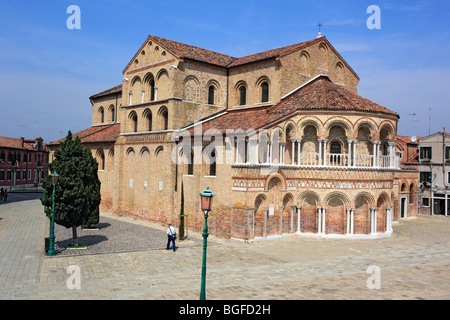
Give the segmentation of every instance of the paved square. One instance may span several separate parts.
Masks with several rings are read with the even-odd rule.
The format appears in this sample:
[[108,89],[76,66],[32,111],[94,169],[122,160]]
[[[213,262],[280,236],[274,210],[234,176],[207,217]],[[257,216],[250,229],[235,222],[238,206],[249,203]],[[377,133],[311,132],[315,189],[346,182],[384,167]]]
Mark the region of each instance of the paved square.
[[[442,216],[421,216],[412,220],[403,220],[394,225],[394,234],[391,238],[374,240],[347,240],[315,239],[292,236],[276,240],[251,243],[220,239],[210,236],[208,240],[207,273],[207,299],[227,300],[286,299],[450,299],[450,219]],[[105,228],[101,240],[95,243],[98,248],[102,243],[108,251],[93,251],[64,252],[54,257],[44,256],[44,238],[48,236],[48,220],[44,215],[37,194],[11,194],[7,203],[0,204],[0,299],[189,299],[198,300],[199,296],[202,252],[201,234],[189,231],[190,241],[177,242],[180,248],[176,252],[164,250],[164,227],[127,218],[116,218],[106,215],[101,218]],[[115,232],[124,232],[124,227],[129,233],[129,241],[122,240],[122,246],[108,246],[115,238]],[[62,232],[58,232],[56,241],[61,243],[68,238]],[[76,274],[75,270],[80,270],[79,282],[74,281]],[[380,289],[369,289],[376,281]],[[86,235],[85,240],[91,239]]]

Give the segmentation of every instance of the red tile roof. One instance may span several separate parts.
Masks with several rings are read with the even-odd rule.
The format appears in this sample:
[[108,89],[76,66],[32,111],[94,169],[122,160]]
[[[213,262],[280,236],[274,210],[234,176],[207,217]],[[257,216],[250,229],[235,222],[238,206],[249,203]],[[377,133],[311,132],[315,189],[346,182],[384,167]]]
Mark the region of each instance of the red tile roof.
[[315,39],[290,45],[274,49],[269,50],[262,52],[235,59],[233,62],[228,65],[228,67],[232,67],[244,64],[258,61],[266,59],[278,57],[286,55],[297,50],[305,48],[310,45],[326,38],[318,38]]
[[90,98],[90,99],[99,97],[109,95],[109,94],[122,93],[122,84],[121,84],[114,87],[101,92],[93,95]]
[[285,109],[290,110],[294,109],[303,110],[328,110],[351,111],[359,111],[375,113],[380,113],[392,115],[399,117],[397,113],[390,110],[379,105],[348,90],[341,86],[334,83],[326,76],[321,75],[313,79],[305,85],[297,89],[286,97],[279,103],[273,107],[274,112],[280,112]]
[[[20,138],[0,137],[0,147],[7,148],[16,149],[31,150],[35,150],[34,146],[35,142],[36,139],[30,139],[24,139],[22,147],[22,139]],[[45,147],[45,144],[43,144],[43,147]],[[41,139],[40,137],[37,139]]]
[[[155,41],[180,59],[186,58],[228,68],[239,66],[245,64],[259,61],[267,59],[280,57],[301,49],[305,48],[315,43],[324,41],[329,45],[330,49],[334,51],[336,55],[340,57],[340,55],[333,47],[324,36],[315,39],[281,47],[250,55],[238,58],[198,47],[152,35],[149,35],[147,39],[127,65],[124,70],[124,72],[149,41]],[[344,59],[342,61],[359,80],[359,77],[347,63]]]
[[180,58],[187,58],[208,63],[225,67],[237,58],[230,56],[194,46],[175,41],[162,38],[157,36],[149,35],[149,39],[151,39],[155,41]]
[[[120,134],[120,124],[106,124],[108,125],[93,126],[79,132],[72,134],[73,140],[77,136],[79,137],[82,143],[91,143],[110,142],[114,143],[117,139]],[[64,138],[58,140],[50,142],[50,146],[58,145],[66,139]]]
[[226,129],[241,129],[245,131],[252,129],[256,130],[273,125],[279,121],[298,111],[311,110],[323,111],[330,110],[349,112],[353,112],[358,111],[365,112],[386,114],[398,117],[398,114],[356,94],[347,90],[341,86],[333,83],[328,77],[323,75],[317,77],[289,94],[276,104],[272,106],[268,107],[229,110],[223,115],[202,123],[202,128],[203,132],[210,129],[217,129],[224,133]]

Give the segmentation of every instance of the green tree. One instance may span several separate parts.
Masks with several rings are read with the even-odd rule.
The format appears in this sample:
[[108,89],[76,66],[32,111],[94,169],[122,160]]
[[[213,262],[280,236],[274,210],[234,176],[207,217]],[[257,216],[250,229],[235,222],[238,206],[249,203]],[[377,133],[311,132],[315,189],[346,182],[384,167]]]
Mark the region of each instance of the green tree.
[[[77,227],[84,225],[89,225],[99,223],[99,206],[101,198],[100,193],[100,183],[97,172],[98,168],[98,163],[89,150],[82,145],[79,136],[72,140],[72,133],[69,131],[65,141],[60,144],[60,148],[55,151],[53,159],[49,165],[49,169],[52,173],[57,172],[59,176],[55,191],[55,223],[72,229],[73,241],[74,245],[78,244]],[[51,212],[53,188],[49,174],[44,184],[47,196],[42,202],[46,208],[45,213],[51,220]]]

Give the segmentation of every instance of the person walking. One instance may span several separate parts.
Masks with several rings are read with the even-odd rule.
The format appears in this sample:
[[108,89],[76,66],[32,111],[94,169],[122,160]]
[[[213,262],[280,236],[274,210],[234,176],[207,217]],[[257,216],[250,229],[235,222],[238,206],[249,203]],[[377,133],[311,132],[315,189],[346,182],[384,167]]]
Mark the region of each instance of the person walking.
[[170,248],[170,242],[172,242],[173,251],[176,251],[175,240],[177,238],[176,234],[176,230],[170,223],[169,226],[167,230],[168,240],[166,250],[169,250]]
[[4,191],[3,187],[1,188],[0,189],[0,201],[2,201],[4,196]]
[[7,201],[8,194],[7,189],[4,189],[3,193],[3,197],[5,202]]

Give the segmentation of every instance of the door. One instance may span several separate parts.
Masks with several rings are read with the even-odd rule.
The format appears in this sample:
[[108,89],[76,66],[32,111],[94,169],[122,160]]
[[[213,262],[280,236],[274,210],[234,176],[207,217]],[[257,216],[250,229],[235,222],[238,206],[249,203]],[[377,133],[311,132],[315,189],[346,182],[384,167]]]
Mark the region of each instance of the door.
[[405,218],[406,216],[406,208],[407,200],[406,202],[407,198],[406,197],[402,197],[401,200],[401,218]]

